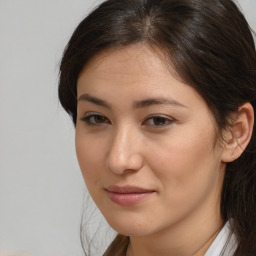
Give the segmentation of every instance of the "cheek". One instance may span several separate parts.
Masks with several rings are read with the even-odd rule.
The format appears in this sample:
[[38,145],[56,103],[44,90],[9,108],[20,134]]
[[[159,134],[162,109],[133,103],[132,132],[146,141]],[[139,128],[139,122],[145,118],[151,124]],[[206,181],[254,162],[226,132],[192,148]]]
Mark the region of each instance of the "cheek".
[[92,141],[90,140],[90,136],[87,136],[80,133],[82,132],[77,131],[76,134],[76,152],[81,171],[87,186],[90,187],[95,187],[98,179],[102,170],[103,170],[103,165],[102,167],[103,161],[101,160],[103,153],[102,155],[103,150],[102,146],[100,142],[96,140]]
[[151,166],[158,178],[158,179],[162,181],[162,188],[165,192],[164,197],[173,202],[178,207],[183,207],[182,205],[189,204],[209,194],[211,190],[216,189],[219,179],[219,160],[217,155],[215,155],[213,147],[214,143],[214,133],[202,134],[194,132],[193,136],[185,135],[189,133],[183,133],[183,136],[172,136],[169,141],[166,141],[158,146],[155,151],[151,153],[156,161],[152,161]]
[[189,174],[195,170],[197,166],[203,165],[212,160],[213,156],[213,141],[212,136],[202,136],[199,134],[193,134],[193,136],[186,135],[186,133],[182,131],[181,135],[177,134],[177,133],[161,141],[159,141],[153,145],[148,145],[149,151],[148,150],[149,159],[155,159],[151,163],[158,165],[160,170],[163,170],[158,173],[163,175],[166,174],[166,170],[173,170],[173,173],[179,176]]

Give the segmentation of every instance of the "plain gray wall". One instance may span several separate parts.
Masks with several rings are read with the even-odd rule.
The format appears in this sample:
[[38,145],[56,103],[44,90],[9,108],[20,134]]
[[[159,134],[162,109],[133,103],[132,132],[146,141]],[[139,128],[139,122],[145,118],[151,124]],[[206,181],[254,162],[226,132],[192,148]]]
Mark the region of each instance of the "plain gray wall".
[[[12,252],[27,253],[32,256],[71,256],[81,255],[79,232],[80,221],[83,205],[84,185],[76,159],[74,143],[74,129],[70,119],[62,109],[57,98],[58,65],[64,48],[73,30],[81,19],[96,5],[94,0],[0,0],[0,135],[0,255],[10,255],[3,252]],[[256,30],[256,0],[239,0],[241,5],[251,26]]]

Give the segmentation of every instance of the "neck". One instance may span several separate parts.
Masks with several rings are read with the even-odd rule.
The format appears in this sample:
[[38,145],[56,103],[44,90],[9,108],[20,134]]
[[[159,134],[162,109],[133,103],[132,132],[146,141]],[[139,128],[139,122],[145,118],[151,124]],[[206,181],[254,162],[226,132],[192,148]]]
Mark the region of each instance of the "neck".
[[192,256],[204,256],[206,252],[214,240],[218,234],[221,228],[219,228],[213,235],[202,247],[203,248],[200,248],[198,252],[197,252]]

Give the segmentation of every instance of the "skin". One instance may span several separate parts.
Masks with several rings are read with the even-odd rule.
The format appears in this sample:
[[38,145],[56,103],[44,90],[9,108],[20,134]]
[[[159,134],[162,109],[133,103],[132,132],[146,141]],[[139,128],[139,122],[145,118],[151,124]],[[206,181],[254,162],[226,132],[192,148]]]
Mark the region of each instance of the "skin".
[[[130,236],[131,244],[126,255],[190,256],[195,255],[203,255],[207,250],[223,224],[220,212],[220,196],[226,164],[222,159],[229,154],[222,143],[216,143],[216,123],[203,98],[191,87],[178,80],[172,75],[167,66],[157,54],[143,45],[135,45],[117,50],[108,50],[94,57],[84,68],[80,74],[77,85],[78,102],[77,106],[76,147],[78,160],[88,189],[93,199],[111,226],[119,233]],[[152,194],[137,204],[129,206],[121,206],[111,201],[105,189],[112,185],[124,186],[130,185],[152,190]],[[161,102],[152,101],[147,104],[141,104],[144,100],[160,98]]]

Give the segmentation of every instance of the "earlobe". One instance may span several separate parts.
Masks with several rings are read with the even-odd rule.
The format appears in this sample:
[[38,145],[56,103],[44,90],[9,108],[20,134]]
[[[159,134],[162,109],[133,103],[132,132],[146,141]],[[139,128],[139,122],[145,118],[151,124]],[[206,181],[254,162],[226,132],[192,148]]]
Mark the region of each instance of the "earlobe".
[[253,108],[251,104],[247,102],[240,107],[239,108],[233,121],[233,124],[230,130],[229,139],[226,141],[222,156],[222,161],[225,162],[231,162],[239,158],[243,152],[246,148],[250,141],[252,134],[254,122],[254,112]]

